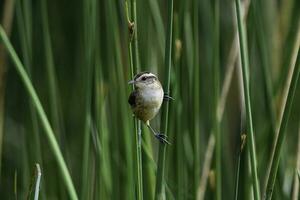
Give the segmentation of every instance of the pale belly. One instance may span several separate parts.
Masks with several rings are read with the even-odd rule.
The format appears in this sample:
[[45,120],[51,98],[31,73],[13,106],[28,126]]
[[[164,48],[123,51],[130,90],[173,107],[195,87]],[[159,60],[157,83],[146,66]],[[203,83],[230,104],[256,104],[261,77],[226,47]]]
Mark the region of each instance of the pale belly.
[[162,104],[163,98],[163,94],[164,94],[162,89],[158,89],[152,90],[154,89],[149,89],[144,91],[142,91],[137,100],[137,105],[133,109],[133,113],[134,113],[136,117],[145,122],[154,118],[157,114]]

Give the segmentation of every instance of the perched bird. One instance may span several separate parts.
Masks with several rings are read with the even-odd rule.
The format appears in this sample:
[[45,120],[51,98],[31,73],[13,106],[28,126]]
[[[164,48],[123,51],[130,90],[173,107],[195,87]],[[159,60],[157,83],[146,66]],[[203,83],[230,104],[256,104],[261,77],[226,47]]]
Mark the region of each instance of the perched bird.
[[162,104],[164,98],[167,99],[173,99],[167,95],[165,95],[162,87],[157,77],[153,74],[149,72],[142,72],[135,75],[134,79],[128,82],[130,84],[134,84],[134,89],[130,95],[128,101],[135,116],[136,117],[145,123],[157,139],[159,139],[161,142],[169,144],[167,140],[167,136],[159,133],[154,130],[150,125],[149,121],[155,117],[159,111]]

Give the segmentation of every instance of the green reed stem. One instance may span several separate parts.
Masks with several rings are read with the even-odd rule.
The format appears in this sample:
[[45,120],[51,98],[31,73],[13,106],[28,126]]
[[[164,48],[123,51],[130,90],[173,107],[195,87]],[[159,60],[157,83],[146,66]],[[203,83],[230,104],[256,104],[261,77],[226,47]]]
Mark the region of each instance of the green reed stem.
[[242,19],[241,10],[240,0],[236,0],[235,3],[236,10],[237,16],[238,27],[240,46],[241,63],[243,80],[244,94],[246,110],[247,126],[247,131],[250,144],[249,143],[250,156],[251,170],[253,182],[254,199],[259,200],[260,198],[259,184],[257,172],[257,164],[256,155],[255,142],[253,126],[252,119],[250,95],[249,86],[249,62],[248,57],[249,59],[247,48],[246,34]]
[[[168,12],[167,31],[166,36],[165,57],[165,77],[164,92],[168,94],[169,94],[170,90],[170,84],[171,64],[172,42],[172,38],[173,16],[173,0],[168,0]],[[158,165],[156,181],[155,199],[165,199],[164,180],[165,155],[166,148],[165,144],[161,143],[159,145],[158,158],[158,162],[157,167]],[[162,111],[161,126],[162,124],[161,132],[167,135],[168,121],[168,117],[169,105],[168,101],[163,103]]]
[[91,185],[90,178],[91,178],[90,173],[90,145],[91,133],[90,126],[91,123],[90,119],[91,115],[92,93],[92,74],[94,70],[95,58],[95,52],[96,32],[97,2],[93,0],[85,0],[83,6],[83,15],[82,17],[84,22],[83,31],[84,47],[85,51],[84,52],[85,76],[84,82],[85,90],[85,114],[84,112],[85,117],[83,145],[83,151],[82,174],[82,182],[81,195],[81,199],[90,199],[90,195],[89,190]]
[[75,200],[79,199],[78,198],[70,174],[68,170],[62,154],[59,148],[58,144],[54,135],[53,129],[51,127],[48,119],[43,108],[35,90],[25,70],[23,65],[20,60],[1,26],[0,27],[0,38],[9,54],[20,77],[28,93],[40,119],[43,127],[46,134],[47,140],[49,141],[51,149],[52,150],[62,174],[63,181],[65,182],[67,189],[69,193],[70,199]]
[[274,137],[275,129],[275,113],[273,107],[273,90],[272,83],[269,71],[271,66],[268,52],[267,43],[266,37],[264,29],[265,28],[262,22],[261,18],[262,18],[260,10],[259,3],[257,0],[253,0],[251,4],[253,9],[253,14],[256,26],[259,27],[255,30],[257,30],[257,34],[259,55],[261,56],[264,81],[264,86],[266,97],[266,104],[270,122],[272,138]]
[[237,200],[238,200],[239,190],[239,183],[240,183],[239,181],[240,175],[241,161],[242,155],[246,140],[246,136],[245,134],[241,134],[240,144],[239,146],[240,148],[238,153],[238,157],[236,170],[235,183],[235,190],[234,197],[235,195],[234,199]]
[[50,118],[53,128],[56,133],[58,138],[58,142],[60,142],[60,138],[62,133],[61,126],[61,118],[62,118],[59,111],[60,106],[59,105],[58,99],[57,82],[56,73],[54,65],[55,65],[53,55],[51,40],[51,37],[49,27],[48,11],[47,6],[47,2],[46,0],[42,0],[41,3],[42,26],[43,32],[43,37],[46,64],[46,68],[48,77],[49,91],[50,113],[51,118]]
[[283,113],[281,121],[277,139],[275,146],[275,150],[271,161],[271,168],[270,173],[268,177],[265,199],[269,200],[272,198],[272,194],[273,192],[276,179],[281,153],[282,147],[285,139],[286,133],[285,131],[287,126],[292,106],[294,96],[296,89],[300,71],[300,65],[299,46],[298,49],[297,58],[292,75],[292,78],[289,86],[287,99],[285,104]]
[[[142,138],[141,121],[137,119],[135,119],[136,141],[137,160],[138,178],[138,200],[142,200],[143,198],[143,173],[142,168],[143,170],[142,159]],[[136,7],[136,0],[131,0],[132,6],[132,13],[134,25],[133,46],[132,45],[133,59],[134,73],[135,75],[138,71],[139,67],[139,63],[138,44],[138,37],[137,26]]]
[[[129,12],[127,2],[126,3],[126,13],[128,22],[129,30],[129,41],[130,39],[129,48],[129,57],[131,73],[131,79],[133,79],[135,74],[138,72],[139,64],[138,43],[137,23],[136,10],[136,0],[131,0],[131,11],[132,21],[130,21]],[[141,124],[140,120],[136,119],[134,119],[135,132],[136,144],[137,167],[137,198],[138,200],[142,200],[143,198],[143,186],[142,155],[142,135]],[[131,89],[134,89],[134,85],[133,88]]]
[[222,147],[220,129],[220,122],[218,119],[218,111],[219,89],[219,80],[220,72],[219,74],[220,56],[220,27],[219,29],[220,23],[219,16],[220,4],[219,0],[215,0],[214,5],[214,35],[213,42],[214,46],[213,53],[213,78],[214,84],[213,82],[214,88],[214,116],[213,131],[215,136],[216,142],[215,160],[216,170],[216,198],[217,200],[221,200],[222,198],[222,166],[221,160],[222,162]]
[[[193,47],[194,55],[194,84],[194,110],[195,108],[194,117],[194,154],[196,155],[200,155],[200,122],[199,124],[200,118],[200,76],[199,55],[199,25],[198,27],[199,19],[199,2],[195,1],[193,7],[194,5],[193,22],[194,27],[193,33],[194,43]],[[200,156],[195,156],[194,165],[194,190],[193,192],[196,198],[197,193],[197,189],[199,184],[200,170]]]

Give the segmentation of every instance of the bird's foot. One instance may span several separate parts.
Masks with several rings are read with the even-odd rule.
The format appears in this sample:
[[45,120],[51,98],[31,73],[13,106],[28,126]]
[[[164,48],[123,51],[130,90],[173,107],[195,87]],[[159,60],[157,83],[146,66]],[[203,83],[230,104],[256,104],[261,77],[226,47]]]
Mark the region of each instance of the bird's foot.
[[170,144],[168,145],[172,144],[167,140],[167,136],[163,134],[157,133],[155,136],[159,141],[165,144]]
[[163,96],[164,100],[170,101],[171,100],[176,100],[172,97],[168,95],[170,94],[167,93],[164,93],[164,98]]

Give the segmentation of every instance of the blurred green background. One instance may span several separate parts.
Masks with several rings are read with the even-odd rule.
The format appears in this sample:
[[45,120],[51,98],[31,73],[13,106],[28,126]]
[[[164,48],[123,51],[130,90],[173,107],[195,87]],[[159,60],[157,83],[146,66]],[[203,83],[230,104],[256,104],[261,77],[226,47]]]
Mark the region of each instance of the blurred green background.
[[[131,78],[129,55],[129,44],[131,40],[128,29],[125,0],[51,0],[1,0],[0,5],[1,23],[19,57],[24,65],[45,110],[70,173],[79,199],[137,199],[137,167],[134,119],[127,101],[131,88],[127,83]],[[172,144],[167,146],[164,184],[167,199],[215,199],[219,182],[223,199],[233,199],[237,190],[236,183],[237,169],[240,169],[238,188],[238,199],[253,199],[251,185],[250,164],[247,145],[240,154],[240,134],[246,134],[245,111],[241,79],[241,71],[234,2],[230,0],[217,1],[203,0],[174,0],[173,37],[172,42],[171,95],[176,100],[169,102],[168,138]],[[300,0],[256,0],[250,1],[243,0],[242,5],[246,21],[249,58],[250,91],[260,187],[263,193],[275,133],[280,124],[279,120],[285,94],[289,68],[293,67],[299,45]],[[0,43],[0,183],[0,199],[25,199],[30,190],[36,163],[40,164],[42,172],[40,199],[70,199],[54,155],[32,102],[2,43]],[[138,39],[138,71],[150,71],[157,74],[163,85],[166,69],[164,64],[167,18],[167,1],[151,0],[137,0],[135,29]],[[300,169],[300,89],[298,83],[282,153],[273,199],[298,199],[299,185],[295,169]],[[144,199],[154,199],[156,174],[159,143],[143,125],[143,139],[142,148],[143,190]],[[152,122],[153,127],[159,131],[161,123],[159,114]],[[216,172],[217,158],[214,149],[221,154],[220,173]],[[220,137],[215,138],[214,127],[220,127]],[[127,0],[131,19],[132,4]]]

